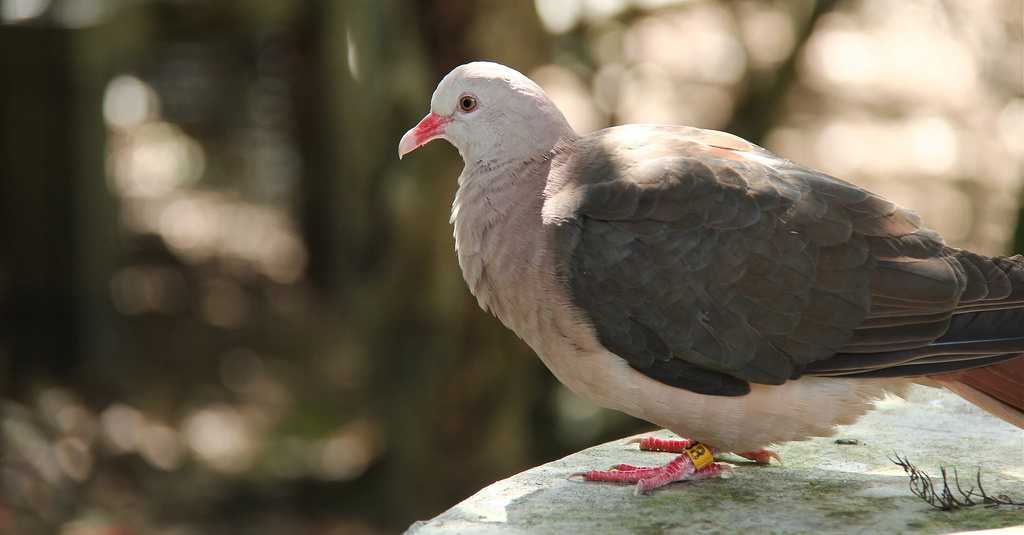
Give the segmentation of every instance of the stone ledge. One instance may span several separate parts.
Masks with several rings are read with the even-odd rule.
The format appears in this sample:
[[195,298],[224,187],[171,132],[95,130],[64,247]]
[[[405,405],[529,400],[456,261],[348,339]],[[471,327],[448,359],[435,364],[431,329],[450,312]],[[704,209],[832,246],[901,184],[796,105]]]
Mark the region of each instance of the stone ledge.
[[[731,478],[674,484],[646,496],[634,496],[632,486],[587,483],[566,479],[570,473],[621,463],[651,465],[666,462],[672,454],[637,451],[636,446],[624,445],[625,439],[596,446],[494,483],[431,520],[414,523],[407,532],[413,535],[547,533],[862,533],[947,533],[1004,528],[997,533],[1024,533],[1024,509],[974,507],[953,512],[936,511],[909,493],[904,471],[887,460],[895,450],[934,477],[940,466],[957,467],[965,483],[973,482],[976,470],[982,466],[982,481],[990,495],[1008,494],[1018,501],[1024,500],[1024,431],[991,416],[946,391],[916,386],[906,400],[891,398],[878,402],[878,408],[853,425],[839,427],[835,437],[785,444],[776,448],[787,464],[764,467],[729,458],[735,466]],[[836,444],[838,438],[857,440],[855,445]],[[660,430],[655,435],[668,437],[672,434]]]

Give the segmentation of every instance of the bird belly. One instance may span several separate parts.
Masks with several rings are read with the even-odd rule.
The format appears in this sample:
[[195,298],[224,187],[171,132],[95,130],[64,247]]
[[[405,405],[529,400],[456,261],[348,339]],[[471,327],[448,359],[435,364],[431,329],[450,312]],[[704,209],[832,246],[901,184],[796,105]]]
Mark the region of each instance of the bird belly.
[[585,352],[580,352],[568,358],[562,355],[555,359],[542,358],[558,379],[575,393],[599,405],[624,412],[668,429],[681,436],[701,441],[724,451],[751,451],[778,443],[832,435],[834,426],[851,423],[872,408],[872,402],[888,392],[901,396],[906,383],[899,380],[849,380],[812,377],[791,381],[781,385],[752,385],[750,394],[733,397],[703,395],[661,383],[631,368],[621,357],[606,351]]

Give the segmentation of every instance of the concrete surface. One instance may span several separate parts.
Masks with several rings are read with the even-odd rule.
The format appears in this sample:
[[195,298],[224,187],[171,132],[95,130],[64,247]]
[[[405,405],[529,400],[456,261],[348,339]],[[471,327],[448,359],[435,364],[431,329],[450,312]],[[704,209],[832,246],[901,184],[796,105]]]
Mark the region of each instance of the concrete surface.
[[[494,483],[431,520],[413,524],[407,533],[415,535],[547,533],[591,534],[618,533],[951,533],[1001,528],[1000,535],[1024,531],[1024,508],[978,506],[951,512],[937,511],[910,494],[903,470],[886,459],[895,450],[934,477],[940,466],[957,467],[964,483],[973,482],[976,469],[982,468],[982,482],[990,495],[1005,494],[1024,502],[1024,431],[991,416],[946,391],[916,386],[906,400],[889,398],[854,425],[838,427],[834,437],[784,444],[774,449],[782,455],[786,465],[757,466],[732,457],[723,458],[735,465],[730,478],[676,483],[645,496],[634,496],[632,486],[568,480],[570,473],[624,463],[639,465],[659,465],[671,459],[672,454],[637,451],[637,445],[625,445],[626,439],[597,446]],[[835,439],[855,439],[856,445],[838,445]],[[670,438],[671,434],[661,430],[656,435]]]

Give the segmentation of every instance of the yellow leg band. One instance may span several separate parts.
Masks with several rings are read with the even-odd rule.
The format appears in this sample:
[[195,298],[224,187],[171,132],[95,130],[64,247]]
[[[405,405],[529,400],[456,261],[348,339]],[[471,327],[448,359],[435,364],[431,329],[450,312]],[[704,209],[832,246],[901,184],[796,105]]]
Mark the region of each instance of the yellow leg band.
[[695,469],[699,470],[715,461],[713,455],[708,447],[698,442],[694,442],[690,446],[686,447],[684,451],[690,458]]

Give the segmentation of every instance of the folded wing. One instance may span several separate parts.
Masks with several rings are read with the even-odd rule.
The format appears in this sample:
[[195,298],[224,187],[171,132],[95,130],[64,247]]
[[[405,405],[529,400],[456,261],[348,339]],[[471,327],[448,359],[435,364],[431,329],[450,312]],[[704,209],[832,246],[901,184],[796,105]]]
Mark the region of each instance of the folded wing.
[[863,377],[927,375],[971,368],[1017,357],[1024,351],[1024,262],[1019,258],[989,258],[946,246],[939,235],[922,227],[917,216],[857,186],[796,165],[729,134],[681,127],[628,126],[608,129],[579,140],[556,155],[547,195],[554,247],[573,303],[591,320],[600,341],[634,368],[662,382],[705,394],[743,395],[751,383],[778,384],[805,374]]

